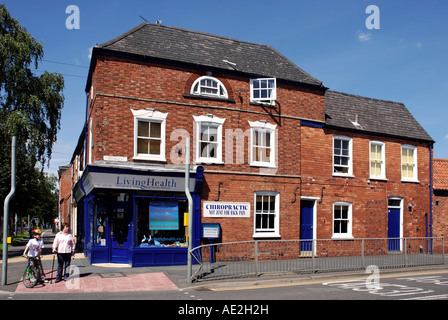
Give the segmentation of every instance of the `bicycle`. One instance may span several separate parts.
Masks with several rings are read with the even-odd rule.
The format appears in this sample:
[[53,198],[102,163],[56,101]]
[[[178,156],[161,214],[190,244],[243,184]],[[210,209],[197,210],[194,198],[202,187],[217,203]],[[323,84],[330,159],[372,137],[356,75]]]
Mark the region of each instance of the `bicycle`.
[[28,259],[28,263],[23,275],[23,284],[24,284],[26,288],[33,288],[37,283],[40,277],[39,270],[34,265],[34,260],[36,259],[35,257],[31,257],[23,256],[23,257]]

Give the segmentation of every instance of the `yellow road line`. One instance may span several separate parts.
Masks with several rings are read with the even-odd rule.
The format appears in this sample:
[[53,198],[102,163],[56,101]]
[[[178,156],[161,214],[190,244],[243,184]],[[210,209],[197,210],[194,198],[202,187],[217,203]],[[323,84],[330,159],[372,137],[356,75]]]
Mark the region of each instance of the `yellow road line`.
[[[369,275],[367,273],[365,277],[351,278],[347,278],[343,280],[339,280],[331,281],[331,279],[319,280],[300,282],[279,284],[261,285],[256,285],[241,287],[217,288],[210,288],[211,291],[227,291],[250,290],[276,288],[287,287],[309,285],[327,283],[334,283],[352,281],[357,281],[366,280]],[[444,270],[442,271],[418,272],[412,272],[402,273],[383,275],[380,274],[380,279],[400,277],[415,276],[425,275],[436,274],[448,273],[448,270]]]

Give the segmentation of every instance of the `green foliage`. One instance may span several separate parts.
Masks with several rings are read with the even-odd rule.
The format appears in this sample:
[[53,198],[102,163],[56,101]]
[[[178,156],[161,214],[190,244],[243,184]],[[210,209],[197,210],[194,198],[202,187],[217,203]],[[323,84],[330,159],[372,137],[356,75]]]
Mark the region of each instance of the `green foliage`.
[[33,164],[39,162],[44,166],[51,157],[52,147],[57,138],[57,134],[60,127],[60,121],[64,98],[63,94],[64,80],[61,74],[44,72],[40,77],[33,74],[31,66],[37,69],[39,61],[43,58],[43,45],[38,42],[13,18],[9,14],[4,4],[0,6],[0,132],[3,138],[0,144],[1,149],[6,149],[5,141],[9,141],[12,135],[16,135],[18,139],[18,146],[27,153]]
[[[64,80],[61,74],[45,72],[38,76],[33,73],[44,56],[42,43],[37,42],[17,20],[11,17],[5,5],[1,4],[0,9],[0,157],[0,198],[4,199],[9,192],[10,184],[11,139],[13,135],[17,136],[17,190],[12,202],[12,212],[16,212],[21,216],[31,215],[44,216],[51,212],[51,216],[57,215],[57,196],[55,178],[48,177],[41,171],[51,158],[52,148],[57,139],[57,134],[60,128],[60,121],[64,100],[62,92],[64,87]],[[41,170],[35,168],[37,164],[41,165]]]

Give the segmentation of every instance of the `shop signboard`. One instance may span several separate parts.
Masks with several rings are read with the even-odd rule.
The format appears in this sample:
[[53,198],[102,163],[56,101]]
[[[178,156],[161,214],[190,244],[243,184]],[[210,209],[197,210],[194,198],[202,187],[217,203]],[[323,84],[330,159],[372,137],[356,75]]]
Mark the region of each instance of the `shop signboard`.
[[[154,190],[159,191],[182,192],[185,190],[185,178],[183,177],[162,176],[154,175],[121,174],[90,172],[83,180],[84,189],[86,194],[88,194],[95,188],[119,189],[136,190]],[[190,190],[194,190],[195,179],[190,177]]]
[[149,208],[149,230],[179,230],[179,219],[178,202],[159,202],[151,201]]
[[203,202],[203,217],[206,218],[247,218],[251,216],[250,211],[250,203],[230,202]]

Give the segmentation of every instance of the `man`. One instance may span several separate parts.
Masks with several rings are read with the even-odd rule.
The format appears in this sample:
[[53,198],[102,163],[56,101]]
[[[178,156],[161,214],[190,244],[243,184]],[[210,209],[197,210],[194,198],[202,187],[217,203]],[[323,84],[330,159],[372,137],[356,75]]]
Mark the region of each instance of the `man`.
[[62,276],[63,269],[65,270],[64,281],[66,281],[69,276],[68,268],[70,265],[71,259],[71,255],[74,254],[75,245],[73,236],[69,231],[69,223],[62,223],[62,231],[56,234],[52,247],[53,253],[57,253],[58,263],[57,275],[55,282],[57,283],[62,281],[63,274]]

